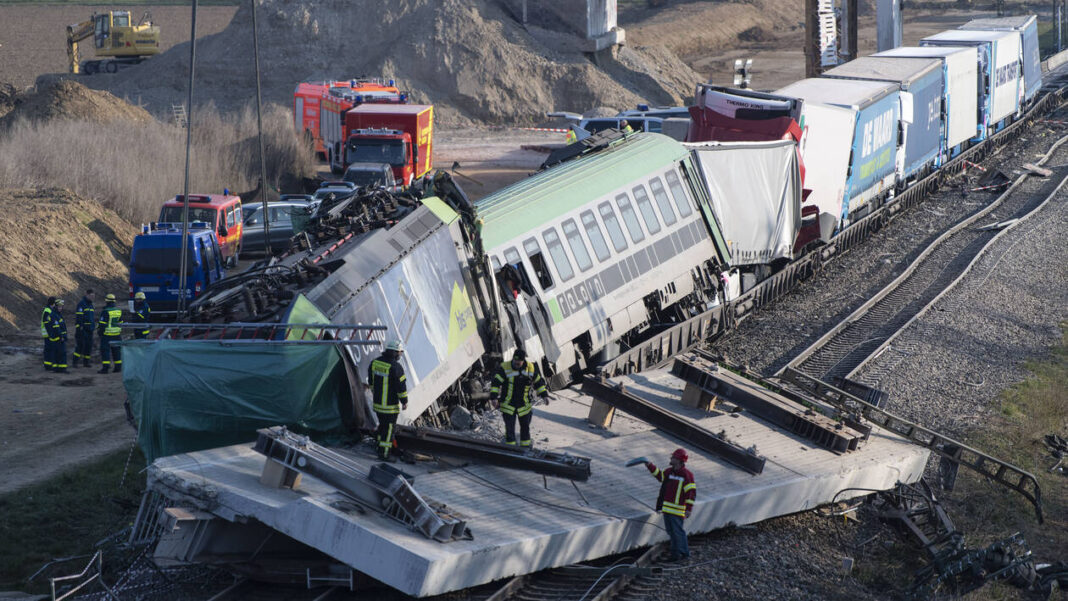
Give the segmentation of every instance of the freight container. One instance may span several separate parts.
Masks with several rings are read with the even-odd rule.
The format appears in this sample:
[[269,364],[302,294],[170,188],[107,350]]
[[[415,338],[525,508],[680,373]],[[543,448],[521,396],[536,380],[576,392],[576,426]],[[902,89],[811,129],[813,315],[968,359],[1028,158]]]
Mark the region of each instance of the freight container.
[[978,62],[978,49],[971,46],[964,47],[900,47],[873,55],[877,57],[931,58],[941,60],[945,83],[942,107],[943,138],[944,144],[942,162],[954,157],[968,147],[968,142],[974,138],[980,140],[985,138],[985,130],[979,127],[980,117]]
[[808,181],[821,183],[813,186],[812,196],[820,195],[821,212],[837,208],[838,230],[866,214],[890,192],[895,182],[895,158],[899,142],[899,88],[895,84],[873,81],[811,78],[796,82],[774,92],[778,95],[800,98],[804,101],[802,115],[805,132],[802,151]]
[[978,49],[982,88],[985,93],[986,109],[985,120],[982,124],[987,134],[995,133],[1011,123],[1021,105],[1022,85],[1019,75],[1020,67],[1020,35],[1014,32],[950,30],[925,38],[920,42],[921,46],[973,46]]
[[958,29],[965,30],[1008,31],[1017,31],[1021,37],[1021,59],[1023,68],[1024,98],[1026,102],[1030,102],[1038,93],[1042,84],[1041,61],[1037,28],[1037,20],[1035,15],[977,19],[970,21]]
[[898,149],[897,174],[899,185],[904,185],[907,181],[923,177],[934,167],[939,166],[942,146],[942,99],[944,91],[944,74],[940,60],[916,58],[908,59],[868,56],[859,58],[824,72],[824,77],[892,82],[899,86],[900,118],[904,142]]

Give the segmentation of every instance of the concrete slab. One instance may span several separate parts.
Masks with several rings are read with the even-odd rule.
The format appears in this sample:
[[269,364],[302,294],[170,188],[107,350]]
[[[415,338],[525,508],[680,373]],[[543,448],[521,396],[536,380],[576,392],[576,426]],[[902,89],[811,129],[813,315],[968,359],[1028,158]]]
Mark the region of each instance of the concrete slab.
[[[611,430],[588,427],[585,421],[591,399],[574,390],[559,392],[551,406],[537,408],[533,427],[536,444],[592,458],[593,474],[588,482],[578,483],[485,465],[443,470],[436,464],[402,466],[415,475],[415,489],[465,516],[475,539],[438,544],[387,518],[356,509],[331,487],[307,475],[296,490],[266,488],[259,480],[265,459],[246,444],[158,459],[149,470],[149,486],[169,498],[192,499],[199,508],[231,521],[257,520],[407,594],[422,597],[470,587],[503,578],[597,558],[668,539],[660,517],[653,510],[659,485],[643,467],[624,468],[627,459],[644,455],[660,465],[679,444],[669,436],[618,411]],[[810,446],[803,440],[753,418],[682,407],[680,400],[684,383],[664,370],[627,377],[629,389],[747,447],[754,445],[768,460],[763,474],[751,475],[712,456],[690,450],[690,467],[698,484],[697,502],[686,529],[696,534],[732,524],[747,524],[828,504],[844,488],[889,489],[897,482],[915,482],[922,474],[929,452],[878,429],[857,451],[841,455]],[[350,453],[354,460],[369,468],[374,458]]]

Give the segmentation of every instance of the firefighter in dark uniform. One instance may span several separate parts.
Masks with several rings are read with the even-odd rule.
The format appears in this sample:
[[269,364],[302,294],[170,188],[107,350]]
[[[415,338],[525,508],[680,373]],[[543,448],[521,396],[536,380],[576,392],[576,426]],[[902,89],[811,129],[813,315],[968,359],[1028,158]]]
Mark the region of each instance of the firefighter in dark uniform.
[[41,316],[40,329],[44,345],[43,352],[43,366],[46,371],[52,371],[53,367],[53,346],[49,338],[49,325],[52,319],[51,316],[56,299],[55,297],[47,297],[46,306],[43,310]]
[[50,319],[47,327],[49,344],[51,345],[51,352],[52,372],[67,373],[67,341],[68,337],[66,325],[61,310],[64,303],[63,299],[57,299],[54,304],[50,313]]
[[377,439],[378,444],[377,451],[380,458],[387,461],[395,461],[389,454],[393,444],[394,428],[401,408],[407,409],[407,393],[406,376],[399,360],[403,349],[399,340],[393,340],[388,343],[384,352],[368,366],[368,385],[371,389],[373,397],[373,409],[378,420]]
[[495,402],[500,398],[499,406],[506,429],[506,444],[516,445],[515,428],[517,418],[520,426],[520,434],[519,445],[523,447],[531,447],[530,423],[532,416],[532,400],[535,393],[548,403],[548,395],[545,383],[539,371],[533,363],[526,361],[525,351],[517,349],[508,363],[502,363],[493,379],[490,391],[491,400]]
[[73,366],[78,367],[81,360],[83,367],[90,367],[93,342],[93,332],[96,324],[94,301],[95,295],[93,289],[86,289],[85,294],[76,307],[75,322],[75,348],[73,356]]
[[115,343],[121,341],[122,310],[116,307],[114,294],[108,293],[105,298],[106,303],[96,327],[100,337],[100,348],[102,367],[98,373],[108,373],[109,367],[113,367],[113,372],[121,371],[122,362],[121,357],[121,347]]
[[135,302],[134,315],[131,321],[138,324],[143,324],[144,328],[140,327],[134,330],[134,335],[135,339],[142,339],[147,338],[149,331],[148,325],[150,322],[151,311],[146,299],[144,292],[138,291],[134,296]]

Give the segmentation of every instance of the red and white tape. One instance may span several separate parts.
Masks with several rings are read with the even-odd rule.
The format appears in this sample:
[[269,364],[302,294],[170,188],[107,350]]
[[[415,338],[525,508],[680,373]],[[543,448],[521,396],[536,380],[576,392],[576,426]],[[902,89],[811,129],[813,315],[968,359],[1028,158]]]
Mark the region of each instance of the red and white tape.
[[524,127],[520,127],[519,130],[528,131],[538,131],[545,132],[562,133],[566,133],[570,130],[567,128],[546,128]]

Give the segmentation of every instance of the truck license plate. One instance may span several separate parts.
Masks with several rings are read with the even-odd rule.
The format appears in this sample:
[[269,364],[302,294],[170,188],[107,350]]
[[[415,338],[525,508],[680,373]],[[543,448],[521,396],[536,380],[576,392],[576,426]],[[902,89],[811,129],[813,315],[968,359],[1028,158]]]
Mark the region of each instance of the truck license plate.
[[155,286],[142,286],[138,289],[143,292],[157,292],[159,291],[159,287]]

